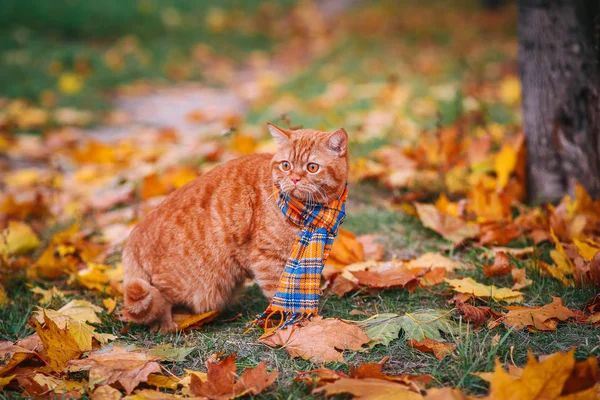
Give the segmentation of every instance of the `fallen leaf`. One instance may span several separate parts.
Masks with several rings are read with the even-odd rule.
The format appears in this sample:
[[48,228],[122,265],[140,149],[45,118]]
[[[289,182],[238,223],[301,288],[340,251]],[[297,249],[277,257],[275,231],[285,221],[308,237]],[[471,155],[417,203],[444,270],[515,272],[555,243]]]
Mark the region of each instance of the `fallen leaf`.
[[377,289],[395,287],[401,287],[411,291],[418,285],[418,278],[402,263],[389,262],[378,265],[377,268],[371,269],[364,271],[351,271],[352,275],[357,279],[359,284],[372,288]]
[[425,398],[427,400],[466,400],[470,399],[458,388],[442,387],[444,388],[432,388],[427,391]]
[[377,314],[367,319],[360,322],[360,325],[365,328],[365,332],[371,340],[370,344],[372,348],[375,344],[381,344],[388,346],[390,342],[398,338],[400,331],[402,328],[402,323],[398,314],[390,313],[386,313],[382,314]]
[[421,285],[428,286],[433,286],[438,285],[444,283],[448,272],[445,268],[435,268],[426,272],[423,276],[419,278]]
[[8,302],[9,300],[3,285],[1,283],[0,285],[0,307],[1,307],[5,306]]
[[134,352],[118,347],[114,347],[108,352],[99,352],[93,353],[86,359],[69,361],[69,371],[73,372],[82,371],[89,371],[89,385],[92,390],[99,385],[109,385],[119,382],[129,395],[141,382],[146,382],[150,374],[160,372],[160,365],[155,361],[161,357],[146,354],[142,352]]
[[407,263],[408,268],[412,270],[414,268],[444,268],[447,272],[452,272],[462,267],[461,263],[457,262],[438,253],[433,253],[429,252],[424,254],[416,259],[412,260]]
[[15,379],[16,375],[8,375],[10,376],[0,377],[0,390],[3,390],[5,386],[6,386],[12,382]]
[[343,362],[343,350],[358,351],[371,340],[359,327],[333,318],[327,319],[317,316],[303,326],[294,325],[285,329],[278,330],[272,335],[259,340],[271,347],[280,346],[285,348],[293,358],[300,357],[315,362],[329,362],[334,361]]
[[436,358],[440,360],[454,352],[456,346],[452,344],[440,342],[427,338],[419,341],[415,340],[407,340],[408,345],[420,351],[427,353],[433,353]]
[[34,355],[34,352],[20,346],[16,345],[9,341],[2,341],[0,344],[0,376],[4,376],[22,362],[30,358]]
[[30,226],[24,223],[15,221],[10,221],[7,228],[0,233],[0,254],[7,255],[19,255],[27,253],[37,248],[41,244],[37,236]]
[[114,298],[107,298],[102,300],[104,305],[106,309],[108,314],[112,314],[116,307],[117,303],[116,299]]
[[331,251],[327,260],[327,263],[335,266],[339,268],[348,265],[364,261],[364,253],[363,244],[359,241],[353,233],[343,229],[339,229],[338,234],[333,244]]
[[600,293],[595,295],[593,299],[586,303],[586,308],[590,313],[600,312]]
[[384,400],[414,400],[423,399],[422,395],[411,390],[404,385],[394,382],[371,378],[361,379],[341,378],[314,390],[313,393],[324,393],[329,396],[337,394],[348,393],[352,395],[354,399],[367,400],[373,400],[377,399]]
[[387,345],[398,336],[401,329],[404,333],[403,337],[407,340],[421,341],[430,338],[440,342],[444,341],[440,333],[454,334],[458,332],[458,326],[452,321],[447,318],[447,312],[440,310],[422,310],[406,314],[401,316],[397,314],[390,313],[386,314],[378,314],[368,319],[356,323],[361,326],[372,340],[370,345],[381,344]]
[[392,381],[406,384],[408,386],[413,386],[415,383],[420,384],[428,384],[434,379],[429,375],[417,375],[405,374],[391,375],[382,373],[383,368],[389,359],[389,355],[377,363],[368,363],[362,364],[356,367],[352,366],[350,368],[350,378],[359,379],[371,378]]
[[513,268],[511,264],[511,260],[506,253],[499,252],[496,253],[493,265],[483,265],[483,271],[485,276],[489,277],[506,275],[506,274],[510,273]]
[[40,287],[36,287],[30,288],[30,291],[35,294],[38,294],[42,296],[37,302],[43,305],[51,303],[54,298],[62,300],[65,296],[64,292],[56,288],[56,286],[54,286],[49,289],[43,289]]
[[472,238],[479,236],[479,228],[475,225],[471,225],[454,216],[442,213],[434,205],[426,204],[414,203],[415,206],[420,219],[424,226],[433,230],[441,235],[446,239],[457,245],[461,244],[465,239]]
[[69,362],[79,357],[82,352],[77,342],[66,328],[59,328],[55,322],[42,312],[43,326],[36,318],[32,319],[32,324],[43,344],[47,357],[47,361],[52,369],[57,372],[63,372],[66,368]]
[[461,302],[457,302],[456,308],[463,314],[464,321],[472,323],[476,326],[481,326],[485,324],[487,320],[491,317],[497,318],[501,316],[496,313],[489,307],[474,306],[466,303]]
[[583,361],[585,366],[575,362],[574,355],[574,349],[566,353],[555,353],[538,362],[530,352],[527,363],[517,376],[511,374],[504,369],[498,360],[496,360],[494,373],[480,374],[481,378],[487,380],[490,384],[489,399],[546,399],[573,398],[592,399],[597,398],[597,391],[599,386],[593,376],[594,367],[588,368],[591,363],[598,364],[596,359]]
[[343,297],[345,294],[357,289],[357,285],[352,281],[347,279],[340,275],[337,275],[332,278],[333,282],[329,288],[329,290],[335,294],[339,297]]
[[367,260],[381,261],[384,257],[385,251],[383,244],[377,242],[378,237],[379,239],[380,234],[370,234],[366,235],[361,235],[356,238],[358,242],[362,244],[363,247],[364,259]]
[[192,314],[173,314],[173,320],[178,324],[177,329],[182,331],[194,329],[199,329],[203,325],[214,320],[218,315],[218,311],[211,311],[201,314],[192,315]]
[[530,327],[544,331],[552,331],[556,329],[556,320],[564,321],[575,316],[574,312],[563,306],[562,298],[552,297],[552,303],[539,307],[521,307],[510,310],[501,320],[507,326],[517,329],[522,329],[525,327]]
[[273,384],[278,375],[278,371],[267,372],[266,367],[266,362],[264,361],[259,364],[254,368],[246,368],[236,381],[236,372],[237,368],[235,364],[236,352],[232,355],[219,362],[208,364],[207,380],[205,382],[195,375],[191,376],[190,392],[194,395],[214,399],[231,399],[245,395],[257,395]]
[[147,384],[159,388],[175,390],[181,385],[181,379],[173,376],[167,376],[159,374],[153,373],[148,376]]
[[120,391],[107,385],[97,387],[92,394],[91,397],[92,400],[119,400],[123,397]]
[[489,286],[477,282],[471,278],[463,278],[461,279],[446,279],[446,282],[449,283],[454,291],[461,293],[471,294],[477,297],[484,298],[490,298],[496,301],[503,301],[508,303],[519,302],[523,302],[523,297],[522,293],[506,288],[499,288],[493,285]]
[[536,264],[542,274],[546,274],[559,281],[565,286],[573,286],[572,281],[568,278],[566,276],[557,266],[546,263],[540,260],[536,260]]
[[511,273],[514,284],[511,289],[514,290],[519,290],[529,286],[534,282],[526,277],[526,269],[524,268],[518,269],[520,268],[512,268]]
[[78,270],[74,276],[75,281],[80,285],[87,288],[101,293],[105,293],[109,295],[115,295],[119,293],[119,284],[123,279],[123,267],[121,263],[113,266],[89,262],[85,268]]
[[506,222],[500,223],[493,221],[495,222],[488,222],[480,225],[481,235],[479,242],[482,245],[496,244],[497,245],[507,245],[522,234],[522,228],[514,222]]
[[574,271],[574,266],[571,260],[566,253],[564,248],[552,229],[551,230],[551,235],[555,243],[556,249],[550,251],[550,255],[552,259],[555,263],[558,268],[563,274],[572,275]]
[[499,247],[491,247],[490,249],[493,253],[494,254],[499,252],[503,252],[514,257],[518,257],[519,258],[533,253],[534,251],[534,247],[519,248]]
[[92,350],[92,339],[96,339],[98,342],[103,343],[116,339],[116,336],[109,334],[98,333],[93,326],[87,323],[100,323],[101,321],[95,313],[103,311],[102,309],[85,300],[76,300],[71,301],[60,309],[56,311],[49,309],[40,309],[33,314],[39,323],[43,322],[46,317],[54,322],[61,329],[67,329],[78,344],[81,351],[87,351]]
[[578,238],[573,238],[573,242],[576,246],[580,255],[587,261],[591,261],[594,257],[600,250],[600,248],[598,248],[587,243],[577,239]]
[[48,392],[51,392],[53,396],[60,395],[65,395],[65,397],[70,397],[75,394],[81,397],[85,392],[85,383],[76,381],[65,380],[50,376],[37,373],[32,378],[36,383],[42,387],[46,387]]
[[190,353],[194,351],[194,347],[188,347],[180,346],[174,347],[170,344],[162,344],[149,348],[136,348],[137,351],[142,351],[151,356],[157,356],[159,361],[181,362],[185,361],[187,357]]

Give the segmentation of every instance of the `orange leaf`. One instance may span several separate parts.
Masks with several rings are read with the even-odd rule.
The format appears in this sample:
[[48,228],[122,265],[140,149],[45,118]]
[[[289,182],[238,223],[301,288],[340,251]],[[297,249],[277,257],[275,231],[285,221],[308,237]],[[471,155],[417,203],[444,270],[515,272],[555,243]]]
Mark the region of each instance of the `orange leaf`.
[[368,260],[381,261],[384,257],[385,250],[382,244],[376,242],[380,235],[378,234],[370,234],[368,235],[363,235],[356,237],[357,241],[362,244],[364,254],[363,259]]
[[512,222],[508,223],[486,222],[488,223],[480,224],[481,234],[479,241],[481,245],[493,244],[500,245],[507,245],[522,234],[522,228],[518,225]]
[[352,233],[343,229],[340,229],[332,247],[327,263],[333,265],[340,267],[343,266],[364,261],[364,253],[363,244],[357,240],[356,236]]
[[315,389],[312,393],[318,393],[325,392],[328,396],[336,394],[348,393],[354,396],[353,398],[365,400],[370,399],[411,400],[419,400],[424,399],[422,395],[413,391],[401,384],[394,382],[371,378],[363,379],[340,378],[332,383],[328,383],[320,388]]
[[493,311],[490,307],[485,307],[475,306],[465,303],[461,302],[457,302],[456,306],[459,311],[463,314],[464,321],[473,323],[475,326],[479,326],[484,325],[488,318],[493,317],[499,317],[499,315]]
[[510,259],[506,254],[507,253],[499,252],[495,254],[494,265],[483,265],[483,272],[487,277],[500,276],[510,273],[513,267]]
[[512,279],[513,277],[514,284],[511,289],[514,290],[519,290],[529,286],[534,282],[526,277],[526,269],[524,268],[521,269],[517,268],[513,268],[511,271]]
[[161,370],[160,366],[156,361],[161,357],[140,352],[130,351],[124,348],[114,347],[109,352],[93,353],[88,358],[69,362],[69,371],[89,371],[90,389],[99,384],[107,384],[120,383],[129,395],[140,383],[147,381],[151,373],[159,373]]
[[471,225],[458,218],[441,212],[434,205],[426,204],[414,203],[415,206],[420,219],[424,226],[433,230],[440,234],[446,239],[458,245],[468,238],[472,238],[479,235],[479,229],[476,225]]
[[357,351],[362,349],[362,346],[372,341],[358,326],[346,323],[338,319],[331,318],[327,319],[317,316],[303,326],[294,325],[285,329],[278,330],[270,336],[260,339],[260,341],[272,347],[279,346],[285,347],[292,357],[299,357],[316,362],[343,362],[343,356],[342,351],[347,350]]
[[148,175],[143,179],[141,187],[141,198],[144,200],[154,197],[166,195],[168,189],[156,173],[152,174]]
[[441,360],[448,355],[452,354],[456,346],[453,344],[439,342],[428,338],[418,341],[413,339],[406,341],[410,346],[420,351],[427,353],[433,353],[437,359]]
[[497,359],[494,373],[487,373],[478,375],[483,379],[489,381],[490,385],[489,399],[557,399],[569,395],[573,398],[590,399],[595,399],[599,388],[598,379],[597,361],[593,356],[582,362],[576,363],[574,357],[575,350],[573,349],[567,353],[556,353],[537,361],[530,352],[528,362],[519,374],[512,374],[504,369]]
[[532,327],[539,330],[546,331],[552,331],[556,329],[556,324],[555,320],[565,321],[569,318],[575,317],[575,313],[564,306],[562,300],[558,297],[553,297],[552,303],[539,307],[515,307],[508,312],[502,319],[503,324],[516,329],[521,329],[525,327]]
[[186,330],[197,329],[203,325],[214,320],[218,315],[218,311],[211,311],[201,314],[192,315],[188,314],[173,314],[173,320],[178,324],[177,329],[182,331]]
[[420,284],[427,286],[435,286],[440,284],[444,282],[446,277],[447,271],[445,268],[434,268],[431,270],[426,272],[420,279]]
[[386,268],[382,268],[383,264],[378,268],[374,270],[360,271],[350,271],[357,278],[360,285],[362,285],[377,289],[395,287],[401,287],[412,291],[418,284],[418,278],[403,264],[397,264],[391,262],[384,264],[390,266]]
[[273,384],[278,375],[277,371],[267,373],[265,360],[255,367],[246,369],[236,381],[236,372],[237,368],[235,363],[236,353],[234,353],[220,362],[208,363],[207,381],[203,381],[196,375],[192,373],[190,388],[192,395],[215,399],[231,399],[248,394],[257,395]]

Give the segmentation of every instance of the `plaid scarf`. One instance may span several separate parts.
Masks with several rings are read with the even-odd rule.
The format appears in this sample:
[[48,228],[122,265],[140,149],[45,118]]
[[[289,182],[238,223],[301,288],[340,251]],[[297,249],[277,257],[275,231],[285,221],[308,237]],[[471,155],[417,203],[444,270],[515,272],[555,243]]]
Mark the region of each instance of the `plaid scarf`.
[[318,314],[318,307],[320,292],[321,273],[340,225],[343,221],[345,216],[345,206],[348,190],[346,186],[342,195],[337,199],[327,204],[308,202],[304,203],[281,192],[275,187],[274,192],[277,197],[277,204],[288,220],[302,229],[297,235],[274,296],[266,311],[257,318],[252,324],[262,326],[267,330],[270,317],[279,318],[279,323],[272,331],[281,328],[286,327]]

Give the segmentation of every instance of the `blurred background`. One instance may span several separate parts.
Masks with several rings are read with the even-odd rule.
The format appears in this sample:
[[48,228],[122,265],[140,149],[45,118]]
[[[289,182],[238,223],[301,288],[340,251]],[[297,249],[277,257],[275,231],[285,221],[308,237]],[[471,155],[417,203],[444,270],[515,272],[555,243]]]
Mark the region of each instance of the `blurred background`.
[[[352,138],[353,182],[374,181],[384,184],[396,198],[406,195],[412,200],[434,198],[441,193],[461,197],[477,186],[484,197],[496,188],[493,156],[510,139],[519,151],[520,89],[517,68],[516,5],[490,1],[377,1],[335,0],[225,1],[144,0],[92,2],[81,0],[34,1],[3,0],[0,16],[0,152],[0,169],[4,177],[5,215],[23,214],[15,204],[32,188],[30,195],[60,218],[85,215],[136,199],[143,201],[164,195],[219,162],[253,152],[274,150],[264,124],[268,121],[286,127],[311,127],[328,131],[344,125]],[[510,194],[522,199],[522,180]],[[52,202],[44,193],[53,181]]]

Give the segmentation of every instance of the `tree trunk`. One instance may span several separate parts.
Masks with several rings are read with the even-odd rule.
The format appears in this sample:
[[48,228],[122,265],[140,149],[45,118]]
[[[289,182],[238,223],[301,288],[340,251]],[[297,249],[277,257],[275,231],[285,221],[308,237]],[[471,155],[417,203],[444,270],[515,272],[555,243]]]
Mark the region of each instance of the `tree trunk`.
[[582,183],[594,198],[600,196],[600,0],[518,0],[519,66],[522,85],[523,115],[523,125],[527,142],[529,199],[534,202],[558,200],[567,193],[572,193],[577,182]]

